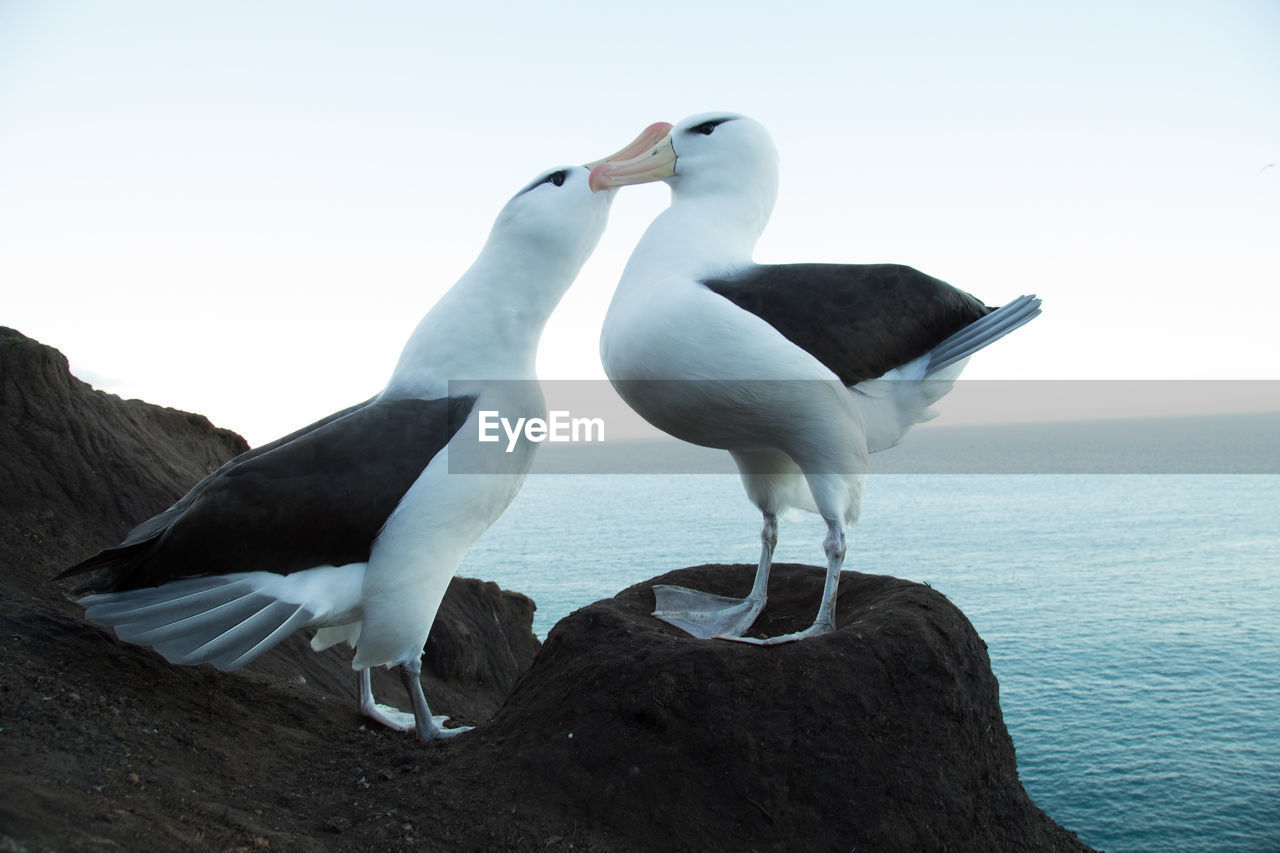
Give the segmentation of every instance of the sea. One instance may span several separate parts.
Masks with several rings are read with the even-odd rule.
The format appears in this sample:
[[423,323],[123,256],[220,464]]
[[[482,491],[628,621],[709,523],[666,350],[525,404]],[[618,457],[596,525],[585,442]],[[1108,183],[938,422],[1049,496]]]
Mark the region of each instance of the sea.
[[[928,583],[963,610],[987,645],[1023,783],[1035,803],[1091,846],[1110,851],[1280,851],[1280,476],[1273,461],[1259,466],[1261,473],[1155,473],[1113,462],[1104,467],[1126,473],[873,473],[868,477],[861,521],[850,536],[845,568]],[[514,503],[471,550],[458,572],[525,593],[538,604],[533,630],[542,638],[565,614],[667,570],[705,563],[758,561],[760,517],[732,473],[537,473],[537,468]],[[823,522],[809,515],[781,525],[776,561],[822,564]]]

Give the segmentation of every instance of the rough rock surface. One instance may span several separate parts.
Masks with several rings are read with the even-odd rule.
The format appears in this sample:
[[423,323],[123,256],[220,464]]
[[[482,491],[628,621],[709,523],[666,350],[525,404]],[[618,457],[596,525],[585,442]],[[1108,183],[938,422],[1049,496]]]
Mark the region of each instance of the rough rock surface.
[[[266,850],[1086,850],[1031,803],[1020,784],[984,646],[960,611],[929,588],[884,576],[843,575],[836,635],[768,649],[692,638],[650,617],[653,583],[663,580],[738,595],[750,586],[749,566],[704,566],[664,575],[573,613],[554,628],[535,660],[529,599],[477,581],[455,581],[427,647],[428,695],[434,704],[480,727],[448,742],[427,744],[359,722],[346,653],[313,654],[300,636],[240,674],[177,666],[83,622],[65,584],[49,580],[59,569],[118,539],[133,523],[163,508],[244,443],[197,416],[103,395],[71,377],[60,353],[0,329],[0,788],[0,850],[227,849]],[[802,627],[811,619],[822,577],[817,568],[781,565],[759,627],[770,635]],[[378,685],[381,697],[405,702],[389,678]]]
[[[491,722],[454,753],[466,773],[487,773],[516,803],[551,812],[647,849],[730,850],[1078,850],[1086,848],[1033,804],[1018,780],[1013,744],[1004,725],[986,648],[964,615],[942,595],[922,585],[889,577],[851,573],[842,574],[835,635],[770,648],[697,640],[652,618],[654,583],[672,583],[738,597],[749,591],[755,567],[710,565],[671,572],[584,608],[555,625],[533,666]],[[781,563],[771,576],[769,604],[756,626],[758,635],[776,635],[808,627],[821,594],[822,569]]]

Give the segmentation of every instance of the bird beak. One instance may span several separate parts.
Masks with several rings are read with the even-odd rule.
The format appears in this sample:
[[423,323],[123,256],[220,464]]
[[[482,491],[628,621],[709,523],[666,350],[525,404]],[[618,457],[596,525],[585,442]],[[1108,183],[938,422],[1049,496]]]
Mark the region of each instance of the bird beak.
[[659,122],[648,127],[634,140],[621,150],[607,157],[585,164],[588,170],[605,163],[636,158],[667,136],[672,127],[671,123]]
[[630,144],[616,154],[593,163],[589,181],[589,186],[593,192],[629,185],[655,181],[674,175],[676,156],[669,134],[672,125],[664,122],[651,125]]

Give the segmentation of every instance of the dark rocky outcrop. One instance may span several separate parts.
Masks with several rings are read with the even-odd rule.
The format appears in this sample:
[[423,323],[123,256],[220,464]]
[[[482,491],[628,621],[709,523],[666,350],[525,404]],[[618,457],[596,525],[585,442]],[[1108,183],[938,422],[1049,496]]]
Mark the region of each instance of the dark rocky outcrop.
[[[647,849],[732,850],[1080,850],[1083,845],[1034,806],[1019,782],[1013,745],[1004,725],[986,648],[964,615],[942,595],[926,586],[884,576],[844,573],[839,588],[837,634],[770,648],[697,640],[652,618],[654,583],[673,583],[727,595],[746,595],[755,567],[710,565],[672,572],[578,611],[555,625],[530,671],[481,735],[458,745],[458,764],[488,774],[516,802],[532,802]],[[825,574],[815,566],[777,565],[771,578],[769,604],[756,627],[769,636],[802,629],[812,620]]]
[[0,518],[0,556],[6,567],[0,580],[14,593],[121,539],[132,526],[166,507],[228,458],[249,448],[243,438],[228,430],[216,428],[202,416],[98,392],[69,373],[67,359],[59,351],[32,340],[11,329],[0,327],[0,478],[3,514]]
[[[101,394],[70,376],[61,354],[9,330],[0,330],[0,788],[0,850],[199,849],[352,850],[1081,850],[1086,848],[1037,809],[1022,790],[985,648],[961,612],[929,588],[891,578],[848,573],[842,577],[836,635],[769,649],[692,638],[650,617],[654,581],[741,595],[750,584],[751,566],[702,566],[640,584],[561,619],[534,660],[531,601],[480,581],[454,580],[426,649],[427,692],[434,705],[480,727],[448,742],[420,745],[412,737],[360,724],[347,651],[314,654],[298,636],[238,674],[175,666],[84,622],[57,570],[120,538],[133,524],[166,506],[245,444],[201,417]],[[817,568],[778,565],[760,628],[771,635],[802,627],[811,619],[822,577]],[[404,703],[394,678],[378,683],[381,697]]]

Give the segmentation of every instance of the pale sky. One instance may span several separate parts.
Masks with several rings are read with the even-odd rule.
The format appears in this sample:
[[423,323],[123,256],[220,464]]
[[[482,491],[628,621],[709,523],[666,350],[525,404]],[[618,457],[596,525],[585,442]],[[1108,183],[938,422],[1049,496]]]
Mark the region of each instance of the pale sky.
[[[1270,0],[1023,2],[784,3],[502,4],[0,0],[0,321],[67,353],[75,374],[106,391],[199,412],[259,444],[377,392],[418,319],[472,261],[502,204],[544,167],[590,160],[618,149],[649,123],[716,109],[747,113],[769,126],[782,156],[782,193],[757,261],[905,262],[997,304],[1028,291],[1044,298],[1043,317],[972,359],[968,379],[1280,379],[1280,3]],[[538,361],[544,379],[599,378],[598,326],[627,256],[650,219],[668,203],[664,186],[621,190],[605,238],[548,327]]]

